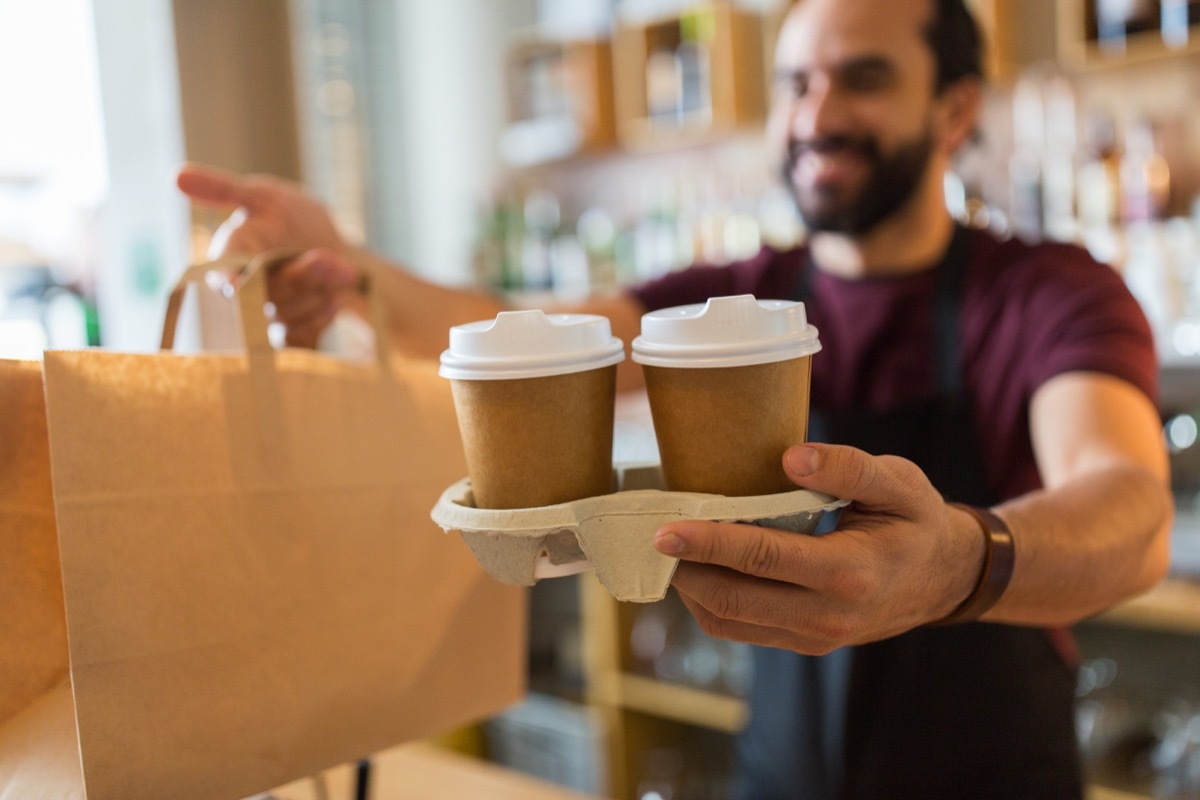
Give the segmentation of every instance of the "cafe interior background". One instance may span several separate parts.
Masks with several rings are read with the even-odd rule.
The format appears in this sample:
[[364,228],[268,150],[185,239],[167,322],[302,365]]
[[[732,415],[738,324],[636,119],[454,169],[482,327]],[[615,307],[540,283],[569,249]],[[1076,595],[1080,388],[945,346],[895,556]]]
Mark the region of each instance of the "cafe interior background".
[[[772,43],[783,9],[775,0],[694,3],[683,0],[107,0],[0,4],[0,357],[37,357],[44,347],[155,348],[168,286],[188,263],[202,259],[222,214],[189,207],[173,187],[172,172],[185,159],[299,179],[329,204],[344,232],[438,282],[484,286],[529,304],[618,287],[702,260],[721,262],[805,236],[761,143]],[[1162,367],[1162,433],[1171,452],[1177,511],[1171,576],[1161,589],[1078,627],[1085,662],[1079,679],[1078,732],[1097,797],[1200,797],[1200,228],[1200,2],[1166,0],[974,0],[988,33],[991,86],[981,135],[946,178],[947,203],[960,220],[1008,235],[1079,242],[1123,275],[1154,325]],[[725,797],[733,736],[744,723],[749,666],[745,647],[704,637],[677,602],[620,608],[584,575],[541,582],[531,592],[530,697],[517,708],[441,739],[445,745],[587,792],[642,800]]]

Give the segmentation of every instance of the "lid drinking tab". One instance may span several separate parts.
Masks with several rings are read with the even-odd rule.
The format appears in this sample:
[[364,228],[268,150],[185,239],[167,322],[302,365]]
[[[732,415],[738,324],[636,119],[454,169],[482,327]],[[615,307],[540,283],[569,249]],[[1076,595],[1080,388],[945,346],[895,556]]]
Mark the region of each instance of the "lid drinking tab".
[[449,348],[441,354],[439,374],[443,377],[460,380],[511,380],[573,373],[614,365],[624,360],[624,347],[620,340],[612,336],[609,320],[604,316],[579,314],[549,314],[537,309],[501,312],[495,319],[475,322],[450,328]]
[[707,368],[745,366],[777,362],[812,355],[821,349],[817,329],[808,323],[804,303],[781,300],[758,300],[752,295],[710,298],[706,303],[663,309],[645,314],[641,322],[641,334],[632,344],[634,362],[649,366],[684,368]]

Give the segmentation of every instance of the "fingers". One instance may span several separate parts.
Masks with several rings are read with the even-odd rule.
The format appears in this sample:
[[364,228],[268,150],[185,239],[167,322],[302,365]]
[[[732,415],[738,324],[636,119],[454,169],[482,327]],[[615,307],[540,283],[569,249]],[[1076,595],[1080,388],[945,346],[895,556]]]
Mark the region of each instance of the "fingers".
[[193,200],[209,205],[225,207],[236,207],[250,204],[252,197],[246,179],[235,173],[209,166],[192,163],[186,163],[177,173],[176,182],[179,189]]
[[682,559],[672,582],[704,630],[711,635],[818,654],[851,644],[883,638],[929,620],[927,601],[911,602],[927,595],[937,563],[938,537],[946,513],[943,500],[914,463],[892,456],[876,457],[850,447],[812,443],[791,448],[784,454],[784,470],[797,485],[854,501],[850,511],[841,518],[838,531],[825,537],[812,537],[750,525],[693,520],[665,525],[654,536],[657,551]]
[[268,275],[268,297],[275,307],[275,318],[286,326],[288,343],[295,346],[314,346],[317,338],[337,314],[344,294],[358,283],[359,273],[357,267],[346,259],[326,250],[309,250]]
[[[849,629],[837,614],[817,612],[815,605],[807,608],[796,603],[794,596],[789,596],[783,606],[764,613],[763,609],[772,605],[774,598],[769,597],[762,581],[754,583],[746,579],[745,585],[716,568],[682,563],[672,583],[677,593],[704,632],[713,637],[759,645],[782,648],[813,655],[823,655],[845,644]],[[743,613],[741,609],[754,609],[750,614]]]
[[361,280],[361,273],[357,266],[347,258],[325,249],[313,249],[304,252],[272,272],[268,280],[270,299],[278,306],[288,305],[316,294],[332,296],[346,290],[355,288]]
[[810,587],[823,588],[833,567],[823,551],[828,550],[819,539],[763,527],[743,524],[702,521],[688,521],[666,525],[655,534],[654,545],[659,552],[688,561],[726,567],[746,575]]
[[877,511],[907,515],[919,501],[928,482],[918,467],[907,460],[892,456],[873,456],[861,450],[845,446],[810,443],[789,448],[784,454],[783,465],[788,477],[798,486],[856,502]]

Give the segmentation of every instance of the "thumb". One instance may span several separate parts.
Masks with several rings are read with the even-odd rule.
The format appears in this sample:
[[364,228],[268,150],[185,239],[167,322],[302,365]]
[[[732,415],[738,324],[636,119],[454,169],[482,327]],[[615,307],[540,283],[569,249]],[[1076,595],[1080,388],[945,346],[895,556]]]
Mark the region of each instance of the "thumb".
[[362,282],[363,274],[360,269],[353,261],[341,254],[326,248],[317,248],[301,254],[296,260],[299,269],[309,270],[326,286],[334,290],[357,288]]
[[896,513],[901,513],[911,509],[917,487],[923,479],[923,475],[915,464],[895,456],[874,456],[853,447],[825,444],[810,443],[791,447],[783,455],[783,466],[789,478],[800,487],[825,493],[841,499],[854,501],[873,510]]
[[238,174],[210,166],[193,163],[187,163],[181,167],[176,176],[177,187],[191,199],[207,205],[233,207],[250,205],[251,195],[246,180]]

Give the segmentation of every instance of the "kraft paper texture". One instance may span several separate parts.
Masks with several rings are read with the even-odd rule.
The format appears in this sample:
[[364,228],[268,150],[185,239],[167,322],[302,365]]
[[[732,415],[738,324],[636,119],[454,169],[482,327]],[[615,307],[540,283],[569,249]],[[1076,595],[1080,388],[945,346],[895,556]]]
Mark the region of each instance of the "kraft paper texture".
[[791,446],[806,441],[808,424],[811,356],[753,366],[687,369],[644,366],[644,370],[655,431],[667,487],[673,490],[719,494],[729,496],[750,496],[789,491],[795,488],[783,472],[782,455]]
[[[37,524],[22,536],[40,541],[14,547],[5,520],[5,574],[18,577],[3,598],[22,611],[0,617],[5,673],[30,669],[38,687],[0,684],[0,798],[61,797],[55,788],[81,775],[89,800],[239,798],[498,711],[524,693],[525,594],[492,581],[461,545],[440,535],[427,513],[441,490],[465,471],[449,388],[431,363],[392,361],[353,365],[308,351],[268,349],[261,317],[251,326],[247,309],[262,308],[262,288],[248,285],[242,312],[247,353],[186,355],[91,351],[46,353],[44,394],[55,516],[44,504],[49,478],[37,458],[37,424],[19,424],[25,454],[12,466],[41,490],[0,487],[0,509],[40,500],[27,516]],[[65,685],[67,647],[30,635],[22,614],[49,616],[57,596],[65,599],[65,645],[69,645],[70,683]],[[13,372],[32,382],[32,368],[4,366],[2,386]],[[21,414],[37,419],[27,388]],[[14,414],[5,392],[0,420]],[[50,557],[56,532],[59,558]]]
[[538,507],[608,493],[613,490],[612,459],[616,366],[574,373],[518,380],[451,380],[469,471],[480,507],[500,509]]

